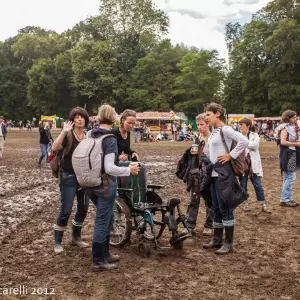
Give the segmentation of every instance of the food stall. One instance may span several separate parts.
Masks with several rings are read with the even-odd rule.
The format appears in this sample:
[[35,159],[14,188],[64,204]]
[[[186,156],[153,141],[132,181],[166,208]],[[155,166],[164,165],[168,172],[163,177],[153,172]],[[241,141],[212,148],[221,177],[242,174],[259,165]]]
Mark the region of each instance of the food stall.
[[183,113],[176,113],[172,111],[168,112],[138,112],[137,115],[137,120],[141,122],[146,122],[147,126],[148,127],[149,127],[151,132],[156,131],[171,131],[171,122],[176,121],[180,122],[187,119]]
[[41,115],[41,119],[39,123],[39,124],[44,121],[46,121],[52,124],[52,128],[57,128],[57,124],[58,126],[57,121],[59,120],[63,120],[63,119],[58,117],[55,115],[49,116]]
[[229,114],[227,115],[227,119],[228,125],[229,125],[233,123],[237,123],[244,118],[248,118],[249,119],[253,122],[255,119],[255,115],[253,114]]

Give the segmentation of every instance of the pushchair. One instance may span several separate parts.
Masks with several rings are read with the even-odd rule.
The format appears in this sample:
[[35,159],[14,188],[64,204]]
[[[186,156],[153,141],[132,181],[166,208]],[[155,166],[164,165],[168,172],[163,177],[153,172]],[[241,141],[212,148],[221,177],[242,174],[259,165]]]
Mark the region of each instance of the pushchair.
[[[151,248],[160,249],[172,248],[177,249],[181,249],[183,245],[184,240],[192,236],[188,233],[179,233],[178,227],[181,223],[182,228],[187,228],[185,215],[181,212],[180,203],[180,199],[176,198],[172,198],[168,201],[164,202],[160,196],[155,191],[162,189],[163,185],[148,184],[146,178],[146,169],[142,164],[138,176],[122,177],[118,177],[118,193],[115,206],[115,215],[114,228],[111,233],[110,242],[112,246],[122,247],[130,242],[132,231],[135,230],[138,236],[138,247],[139,251],[144,253],[145,256],[149,256],[151,252]],[[166,228],[171,232],[171,237],[169,240],[170,246],[163,246],[158,242]],[[130,162],[122,162],[119,166],[128,166]]]

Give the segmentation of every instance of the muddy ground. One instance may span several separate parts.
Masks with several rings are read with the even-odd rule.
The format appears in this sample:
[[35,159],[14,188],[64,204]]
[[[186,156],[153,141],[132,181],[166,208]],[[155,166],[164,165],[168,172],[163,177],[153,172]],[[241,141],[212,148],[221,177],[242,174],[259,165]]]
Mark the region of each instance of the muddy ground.
[[[279,207],[281,180],[277,159],[277,149],[274,143],[262,141],[261,149],[265,175],[263,181],[267,200],[273,210],[271,215],[263,213],[255,202],[254,194],[252,188],[250,202],[252,211],[244,213],[240,207],[236,211],[237,221],[233,253],[223,257],[216,256],[214,252],[202,249],[202,244],[208,241],[209,237],[200,236],[203,229],[205,209],[202,202],[197,226],[198,234],[184,243],[184,247],[181,251],[171,250],[155,252],[147,259],[137,251],[137,237],[133,234],[131,244],[122,249],[112,249],[122,257],[118,271],[96,273],[91,271],[91,249],[77,249],[69,244],[71,236],[70,229],[66,234],[63,242],[65,250],[62,255],[55,255],[53,250],[52,229],[59,207],[58,185],[48,169],[44,167],[40,171],[36,168],[39,152],[38,133],[13,131],[9,133],[5,145],[4,159],[0,163],[0,299],[215,299],[241,299],[300,299],[300,254],[299,250],[300,218],[300,207],[294,209]],[[140,153],[141,158],[148,166],[148,177],[150,182],[166,184],[166,189],[161,193],[164,199],[179,195],[185,207],[188,200],[188,195],[183,184],[176,179],[174,175],[177,160],[188,144],[173,142],[162,143],[140,144],[132,146]],[[90,243],[93,229],[94,209],[91,204],[90,211],[83,232],[84,240]],[[17,287],[22,284],[27,290],[23,290],[16,296],[3,294],[10,288]],[[299,200],[299,178],[294,186],[295,200]]]

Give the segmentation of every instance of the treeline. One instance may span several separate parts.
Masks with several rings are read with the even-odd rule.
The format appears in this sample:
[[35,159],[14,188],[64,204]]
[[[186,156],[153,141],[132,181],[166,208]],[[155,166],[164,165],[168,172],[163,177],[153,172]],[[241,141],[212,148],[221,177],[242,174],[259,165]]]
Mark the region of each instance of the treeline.
[[221,102],[230,113],[254,113],[259,116],[268,115],[277,115],[285,109],[293,109],[300,112],[300,13],[299,0],[275,0],[253,16],[252,21],[243,26],[238,23],[230,23],[226,25],[226,40],[230,54],[229,67],[219,57],[217,52],[180,45],[173,46],[165,37],[168,32],[169,20],[165,13],[157,8],[151,0],[102,0],[99,10],[99,15],[86,19],[62,34],[36,27],[27,27],[19,31],[18,35],[0,43],[0,114],[11,119],[25,119],[44,114],[55,114],[65,117],[72,106],[85,104],[90,114],[95,114],[100,103],[111,103],[119,113],[127,108],[143,111],[167,111],[172,110],[185,112],[191,117],[202,111],[205,104],[212,101]]
[[195,114],[203,110],[203,105],[213,99],[220,101],[221,82],[224,78],[224,61],[218,57],[218,52],[185,47],[184,45],[172,46],[169,40],[163,39],[168,32],[169,20],[165,13],[157,8],[151,0],[102,0],[98,16],[88,18],[62,34],[36,27],[27,27],[19,31],[18,35],[0,43],[0,113],[10,119],[25,119],[44,114],[55,114],[64,117],[72,106],[85,104],[90,114],[95,114],[100,103],[108,103],[114,105],[119,113],[128,107],[140,111],[152,110],[164,111],[175,110]]
[[258,115],[277,115],[287,109],[292,109],[300,112],[300,2],[297,0],[277,0],[271,2],[264,8],[253,16],[252,20],[249,24],[242,26],[237,23],[231,23],[226,25],[226,38],[228,47],[230,51],[230,69],[224,82],[224,97],[223,101],[228,111],[233,111],[237,113],[254,113]]

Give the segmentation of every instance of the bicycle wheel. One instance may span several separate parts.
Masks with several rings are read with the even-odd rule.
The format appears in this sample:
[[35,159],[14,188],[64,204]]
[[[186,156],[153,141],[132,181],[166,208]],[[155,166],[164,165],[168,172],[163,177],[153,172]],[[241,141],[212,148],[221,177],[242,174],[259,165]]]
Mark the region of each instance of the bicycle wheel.
[[116,202],[115,200],[114,215],[114,222],[113,229],[110,234],[110,245],[117,247],[122,247],[127,244],[130,240],[132,229],[132,224],[131,211],[129,207],[124,201],[122,198],[117,197]]

